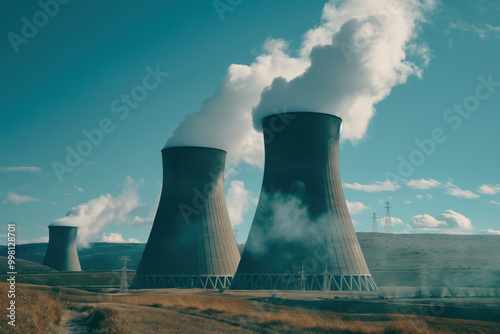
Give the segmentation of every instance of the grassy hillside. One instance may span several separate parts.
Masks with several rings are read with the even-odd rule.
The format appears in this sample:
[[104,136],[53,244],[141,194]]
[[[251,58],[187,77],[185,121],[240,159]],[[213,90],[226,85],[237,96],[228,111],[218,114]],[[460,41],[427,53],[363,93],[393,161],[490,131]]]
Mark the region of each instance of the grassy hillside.
[[[33,262],[20,259],[16,259],[16,271],[20,273],[24,273],[28,274],[35,273],[47,273],[56,272],[55,270],[49,267]],[[0,273],[5,273],[9,271],[8,266],[8,260],[5,256],[0,256]]]
[[[415,234],[357,233],[358,238],[368,265],[376,281],[379,286],[420,286],[423,280],[427,280],[430,285],[447,286],[488,287],[500,287],[500,258],[497,253],[500,248],[500,236],[470,235]],[[128,267],[136,271],[146,244],[129,244],[93,243],[90,248],[83,248],[78,250],[82,269],[86,271],[110,271],[121,268],[120,257],[129,255],[130,261]],[[17,254],[18,258],[41,263],[45,254],[47,244],[17,245]],[[0,246],[1,254],[6,254],[6,246]],[[239,246],[240,250],[244,247]]]
[[[78,249],[79,258],[82,270],[89,271],[108,271],[121,268],[122,264],[119,259],[123,256],[128,256],[130,260],[128,264],[129,268],[135,270],[138,266],[146,244],[118,243],[108,243],[98,242],[93,244],[88,248],[82,248]],[[42,264],[47,247],[47,243],[36,243],[34,244],[25,244],[16,246],[16,258],[22,259]],[[0,255],[6,255],[7,251],[6,246],[0,246]]]
[[500,287],[500,258],[497,253],[500,248],[500,236],[476,235],[415,234],[356,233],[368,265],[378,285],[407,286],[419,286],[425,278],[431,285],[459,287],[463,286],[474,287],[478,286],[489,287]]

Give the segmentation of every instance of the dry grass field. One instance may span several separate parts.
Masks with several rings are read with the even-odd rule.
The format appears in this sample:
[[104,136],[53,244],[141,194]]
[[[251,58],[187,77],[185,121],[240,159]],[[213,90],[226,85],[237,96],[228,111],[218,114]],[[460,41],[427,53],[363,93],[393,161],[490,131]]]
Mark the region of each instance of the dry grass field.
[[[456,298],[434,299],[400,298],[382,298],[374,293],[370,295],[342,293],[325,297],[320,293],[282,292],[260,291],[256,293],[249,291],[217,291],[169,289],[132,291],[129,295],[117,295],[105,290],[98,292],[91,292],[79,289],[19,284],[18,288],[21,293],[17,298],[19,305],[18,328],[28,328],[23,333],[220,333],[500,333],[500,298]],[[0,325],[3,331],[6,324],[2,318]],[[5,289],[7,284],[2,283],[0,288]]]
[[[500,244],[500,236],[404,235],[389,235],[373,233],[357,233],[370,268],[379,288],[378,292],[364,293],[342,292],[322,292],[224,291],[185,289],[132,290],[128,296],[116,295],[121,273],[113,270],[119,266],[111,254],[123,254],[120,245],[100,244],[86,251],[89,258],[99,259],[105,258],[109,261],[96,264],[95,271],[60,273],[37,263],[19,260],[18,265],[16,304],[17,308],[16,332],[9,326],[5,316],[0,317],[0,333],[172,333],[489,333],[500,333],[500,260],[497,255]],[[40,245],[33,244],[21,249],[19,254],[42,257]],[[5,310],[7,298],[0,298],[0,308]],[[1,294],[5,295],[6,283],[0,283]],[[97,256],[96,249],[108,252]],[[6,276],[0,276],[0,282],[5,282]],[[129,274],[129,283],[133,278],[134,273]],[[1,264],[6,262],[0,256],[0,270]],[[128,249],[139,252],[139,247]]]

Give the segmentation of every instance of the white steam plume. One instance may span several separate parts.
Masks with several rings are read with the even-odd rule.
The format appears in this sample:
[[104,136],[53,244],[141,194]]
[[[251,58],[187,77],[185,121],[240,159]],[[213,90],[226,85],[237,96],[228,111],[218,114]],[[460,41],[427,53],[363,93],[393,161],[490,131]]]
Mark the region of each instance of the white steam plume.
[[422,67],[429,61],[428,49],[425,44],[416,45],[418,24],[424,20],[424,14],[435,6],[434,2],[410,0],[396,2],[391,0],[354,0],[345,2],[331,1],[324,8],[322,26],[307,33],[303,49],[310,50],[310,65],[306,71],[295,79],[276,78],[271,86],[262,93],[260,102],[254,110],[254,127],[260,128],[262,118],[286,106],[287,110],[312,111],[337,115],[343,119],[343,138],[355,141],[363,138],[367,130],[369,122],[375,113],[374,105],[389,95],[393,87],[406,82],[409,75],[421,76],[422,68],[407,59],[407,52],[422,57]]
[[[321,25],[305,33],[298,57],[291,57],[286,41],[278,39],[268,39],[264,45],[264,51],[250,66],[234,64],[230,65],[216,93],[204,102],[199,112],[186,117],[168,140],[166,146],[200,146],[221,148],[227,151],[229,164],[240,161],[255,165],[262,165],[263,155],[263,138],[252,126],[259,130],[261,118],[278,110],[314,111],[338,115],[343,118],[343,138],[357,141],[365,135],[370,120],[375,113],[374,105],[386,97],[394,86],[405,83],[409,75],[420,75],[431,57],[426,43],[417,43],[419,24],[425,21],[425,15],[436,7],[435,0],[356,0],[344,1],[332,0],[324,5]],[[421,59],[420,66],[408,60],[406,55],[413,55]]]
[[264,44],[264,53],[256,58],[250,66],[234,64],[230,65],[216,93],[204,102],[199,113],[187,115],[167,142],[166,147],[183,146],[199,146],[219,148],[227,151],[229,164],[239,161],[243,161],[251,165],[263,165],[263,137],[252,126],[252,107],[258,103],[262,89],[271,84],[274,77],[281,76],[291,79],[303,72],[307,65],[306,61],[289,57],[287,53],[288,43],[279,39],[268,39]]
[[91,238],[97,235],[108,225],[112,223],[129,223],[137,218],[132,218],[128,215],[141,207],[140,198],[136,190],[141,184],[134,181],[131,177],[127,177],[125,182],[122,186],[122,193],[115,197],[109,194],[102,195],[96,198],[72,208],[64,217],[56,219],[50,226],[78,226],[78,232],[77,242],[79,246],[88,247]]

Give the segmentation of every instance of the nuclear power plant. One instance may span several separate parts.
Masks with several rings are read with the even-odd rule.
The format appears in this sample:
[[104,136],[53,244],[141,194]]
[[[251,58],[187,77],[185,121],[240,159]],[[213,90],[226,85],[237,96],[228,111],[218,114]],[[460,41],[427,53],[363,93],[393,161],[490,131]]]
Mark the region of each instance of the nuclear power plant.
[[338,117],[328,114],[305,112],[291,112],[265,117],[262,123],[265,143],[265,162],[262,189],[252,226],[237,270],[230,289],[301,290],[343,290],[376,291],[377,288],[368,268],[353,227],[344,196],[339,171],[338,153],[339,149],[339,138],[342,120]]
[[162,149],[163,169],[163,185],[160,201],[149,238],[132,285],[135,288],[228,288],[239,263],[240,257],[230,223],[224,195],[224,173],[226,152],[218,149],[202,147],[171,147]]
[[59,271],[81,271],[81,268],[76,245],[76,240],[78,227],[74,226],[69,226],[49,225],[49,241],[43,264]]

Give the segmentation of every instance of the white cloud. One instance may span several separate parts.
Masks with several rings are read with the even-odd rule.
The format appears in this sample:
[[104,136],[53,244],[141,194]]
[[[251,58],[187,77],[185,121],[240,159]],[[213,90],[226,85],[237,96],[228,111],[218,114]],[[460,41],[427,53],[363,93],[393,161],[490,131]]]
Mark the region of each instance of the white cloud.
[[426,194],[426,197],[429,199],[433,199],[433,196],[430,194]]
[[401,187],[400,185],[391,181],[387,180],[383,182],[377,181],[373,184],[364,185],[354,182],[356,183],[350,184],[344,183],[344,187],[355,190],[368,192],[370,193],[386,191],[395,191]]
[[141,218],[143,217],[134,216],[132,220],[130,222],[132,223],[128,225],[138,225],[151,226],[153,222],[153,217],[149,217]]
[[351,215],[360,213],[366,210],[371,209],[363,204],[364,203],[358,202],[352,202],[346,201],[346,202],[349,212]]
[[411,218],[411,219],[408,224],[408,227],[412,230],[417,230],[424,231],[435,230],[441,228],[442,226],[446,226],[446,222],[442,221],[440,221],[431,216],[427,214],[422,214],[424,215],[417,215]]
[[494,26],[486,23],[474,24],[468,23],[460,19],[456,22],[449,25],[449,30],[453,30],[453,29],[467,32],[471,32],[477,35],[481,39],[491,38],[495,38],[500,39],[500,26]]
[[461,198],[472,199],[476,199],[480,197],[479,195],[469,190],[464,190],[462,189],[450,182],[447,182],[445,186],[446,188],[446,193],[451,195],[452,196]]
[[243,217],[249,210],[251,204],[255,204],[255,200],[252,196],[250,192],[246,189],[243,181],[236,180],[232,180],[226,198],[226,202],[231,223],[234,226],[241,224],[243,221]]
[[473,229],[470,219],[452,210],[447,210],[435,218],[441,221],[443,221],[447,223],[447,227],[453,229],[469,230]]
[[81,187],[75,186],[73,187],[79,192],[84,192],[84,191]]
[[129,238],[128,240],[124,240],[121,234],[119,233],[103,233],[102,236],[102,242],[115,243],[140,243],[142,242],[137,239],[133,238]]
[[407,225],[408,229],[411,231],[430,231],[448,233],[462,233],[473,229],[470,219],[452,210],[446,210],[435,218],[427,214],[417,215],[411,218]]
[[8,192],[8,195],[4,202],[6,205],[9,202],[15,204],[19,204],[27,202],[36,201],[40,201],[40,199],[24,195],[18,195],[17,193],[13,192]]
[[[391,222],[393,226],[396,225],[400,224],[404,224],[402,220],[400,218],[394,217],[389,217],[391,218]],[[385,226],[385,217],[378,219],[380,227],[381,226]]]
[[480,234],[487,235],[500,235],[500,230],[486,229],[484,229],[480,231]]
[[406,185],[411,188],[425,190],[433,188],[438,187],[442,184],[438,181],[433,179],[427,179],[413,180],[413,179],[406,182]]
[[412,202],[411,200],[407,200],[405,201],[404,202],[404,203],[409,204],[413,203]]
[[38,167],[0,167],[0,172],[40,172],[42,168]]
[[87,247],[91,238],[99,234],[106,225],[113,224],[129,224],[136,219],[129,216],[141,206],[140,199],[137,190],[142,182],[136,183],[131,177],[127,177],[125,182],[122,186],[122,193],[115,197],[110,194],[106,194],[74,207],[68,212],[66,216],[56,219],[51,225],[69,226],[78,226],[78,244],[82,246]]
[[489,204],[496,205],[500,205],[500,202],[495,201],[491,200],[490,202],[489,200]]
[[16,240],[17,245],[18,244],[22,244],[39,243],[48,243],[49,239],[49,237],[47,236],[42,236],[44,237],[36,238],[37,239],[24,240],[20,239]]
[[477,191],[478,192],[482,194],[489,195],[494,195],[500,192],[500,184],[494,185],[484,184],[480,186]]
[[423,199],[423,196],[421,195],[416,195],[416,198],[419,199]]

